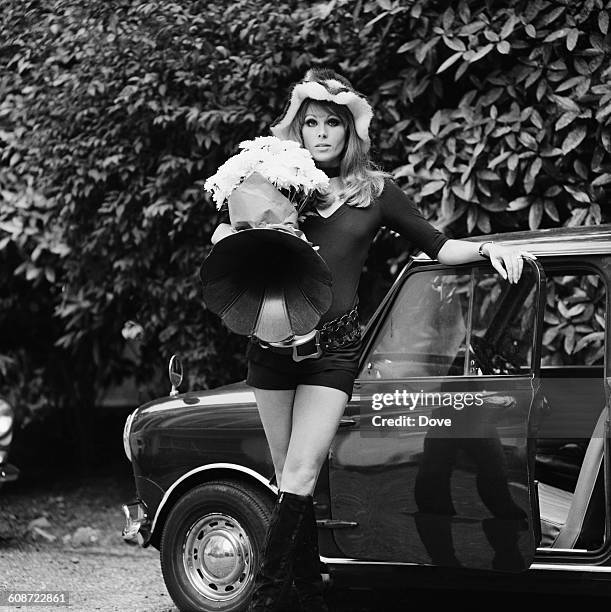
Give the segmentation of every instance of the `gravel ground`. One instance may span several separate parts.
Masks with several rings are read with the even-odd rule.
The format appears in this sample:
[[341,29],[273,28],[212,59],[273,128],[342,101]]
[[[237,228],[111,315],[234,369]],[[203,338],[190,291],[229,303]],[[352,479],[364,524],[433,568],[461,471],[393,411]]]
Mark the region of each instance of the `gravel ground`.
[[[165,588],[160,568],[158,552],[152,548],[145,549],[125,543],[120,535],[124,520],[119,505],[133,498],[133,486],[127,469],[114,476],[104,476],[85,481],[78,479],[63,480],[49,485],[48,480],[21,485],[17,482],[6,486],[0,494],[0,589],[27,591],[69,591],[70,609],[85,611],[89,610],[167,612],[176,610]],[[12,609],[40,611],[47,608],[40,606],[16,606]],[[59,606],[47,609],[58,611]]]
[[[124,524],[120,504],[133,499],[134,491],[129,465],[120,465],[110,474],[93,474],[86,479],[46,477],[8,484],[0,493],[0,590],[39,591],[69,591],[70,609],[85,612],[96,610],[134,612],[177,612],[165,587],[161,573],[158,553],[154,548],[143,549],[136,545],[125,543],[119,535]],[[474,601],[487,607],[503,602],[520,608],[527,601],[538,610],[557,605],[600,605],[599,601],[582,597],[555,597],[494,592],[478,593],[435,590],[405,590],[392,593],[377,592],[370,589],[352,590],[332,588],[327,598],[331,612],[394,612],[412,609],[415,605],[428,608],[445,605],[474,607]],[[59,611],[63,607],[27,606],[4,607],[0,609],[43,611]]]

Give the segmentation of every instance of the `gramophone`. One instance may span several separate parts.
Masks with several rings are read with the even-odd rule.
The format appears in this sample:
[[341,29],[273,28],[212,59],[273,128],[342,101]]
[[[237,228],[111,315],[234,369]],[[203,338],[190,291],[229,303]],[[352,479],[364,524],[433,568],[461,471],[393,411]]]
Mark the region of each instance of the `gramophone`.
[[297,226],[297,211],[294,204],[259,173],[253,172],[228,198],[229,215],[234,232],[215,244],[200,269],[204,299],[208,308],[220,316],[227,327],[235,333],[255,337],[264,342],[278,346],[296,346],[311,339],[316,332],[315,327],[332,303],[331,274],[327,265],[317,251]]

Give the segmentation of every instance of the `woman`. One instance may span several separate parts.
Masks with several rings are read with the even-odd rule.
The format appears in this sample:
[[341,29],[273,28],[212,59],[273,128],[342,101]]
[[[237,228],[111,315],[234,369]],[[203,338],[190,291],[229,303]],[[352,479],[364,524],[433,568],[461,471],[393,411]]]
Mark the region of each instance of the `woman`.
[[[359,278],[371,243],[380,226],[384,225],[400,233],[432,257],[445,264],[459,264],[488,257],[501,276],[515,284],[523,271],[522,251],[497,245],[489,241],[480,244],[448,239],[427,222],[407,197],[386,174],[375,169],[369,158],[369,125],[373,112],[367,100],[352,88],[350,82],[333,71],[313,69],[292,90],[284,113],[270,131],[279,138],[296,140],[309,150],[316,163],[330,178],[329,192],[299,224],[311,243],[319,246],[318,252],[328,265],[332,275],[333,301],[320,323],[323,354],[297,362],[284,350],[252,342],[247,350],[248,372],[247,381],[253,388],[274,465],[279,494],[268,529],[250,608],[251,612],[283,610],[282,601],[294,581],[301,607],[308,612],[328,610],[323,599],[312,496],[320,469],[326,457],[352,390],[361,342],[356,308]],[[231,232],[231,226],[222,222],[211,239],[215,243]]]

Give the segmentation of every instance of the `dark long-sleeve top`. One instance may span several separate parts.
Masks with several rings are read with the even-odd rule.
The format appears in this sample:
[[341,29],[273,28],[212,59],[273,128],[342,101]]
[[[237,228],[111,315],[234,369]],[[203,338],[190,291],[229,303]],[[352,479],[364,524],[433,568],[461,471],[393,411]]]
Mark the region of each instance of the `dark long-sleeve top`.
[[[310,242],[319,246],[318,253],[327,264],[331,272],[333,297],[331,306],[321,319],[322,324],[348,311],[356,305],[358,300],[358,286],[363,267],[373,240],[380,227],[385,226],[399,233],[415,246],[422,250],[434,259],[448,238],[429,223],[407,196],[392,180],[387,180],[381,194],[368,207],[359,208],[343,204],[328,217],[324,217],[316,212],[305,217],[300,227]],[[222,209],[219,215],[219,222],[229,223],[228,213]]]

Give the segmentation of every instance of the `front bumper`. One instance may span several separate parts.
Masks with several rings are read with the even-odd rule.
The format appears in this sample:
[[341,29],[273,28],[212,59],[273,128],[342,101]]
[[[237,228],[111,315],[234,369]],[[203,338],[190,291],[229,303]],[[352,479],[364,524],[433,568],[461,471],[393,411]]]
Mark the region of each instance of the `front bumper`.
[[151,524],[146,507],[142,501],[135,501],[129,504],[123,504],[122,509],[126,520],[125,525],[122,531],[122,536],[124,540],[129,541],[137,540],[138,544],[143,547],[147,547],[150,539],[150,528]]
[[18,479],[20,473],[18,468],[10,464],[0,464],[0,483],[10,482],[14,481]]

